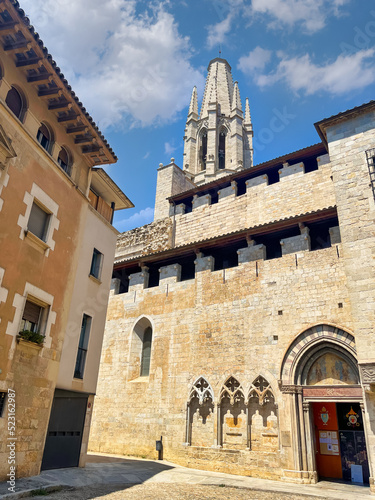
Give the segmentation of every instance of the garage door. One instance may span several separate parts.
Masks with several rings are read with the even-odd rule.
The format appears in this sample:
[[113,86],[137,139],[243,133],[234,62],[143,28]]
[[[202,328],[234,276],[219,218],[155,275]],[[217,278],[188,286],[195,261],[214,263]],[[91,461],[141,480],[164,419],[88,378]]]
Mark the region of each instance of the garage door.
[[70,467],[78,467],[87,403],[87,397],[55,397],[53,403],[47,435],[42,464],[42,470]]

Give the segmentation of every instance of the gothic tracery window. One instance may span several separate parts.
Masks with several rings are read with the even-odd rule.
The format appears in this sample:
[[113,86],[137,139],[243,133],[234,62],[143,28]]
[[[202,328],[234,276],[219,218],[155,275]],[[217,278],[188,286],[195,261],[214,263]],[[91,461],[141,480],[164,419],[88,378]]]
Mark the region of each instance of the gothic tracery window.
[[186,441],[191,445],[209,447],[213,445],[214,435],[214,395],[211,387],[204,377],[199,377],[193,385],[190,391],[188,406],[187,425],[187,434]]
[[278,447],[278,430],[277,407],[272,389],[268,381],[263,376],[258,376],[251,385],[248,399],[250,435],[251,449],[255,450],[274,449]]
[[247,415],[245,401],[245,396],[240,382],[235,377],[230,377],[226,382],[223,387],[220,394],[220,423],[221,435],[219,438],[220,443],[224,448],[239,449],[244,449],[248,447]]

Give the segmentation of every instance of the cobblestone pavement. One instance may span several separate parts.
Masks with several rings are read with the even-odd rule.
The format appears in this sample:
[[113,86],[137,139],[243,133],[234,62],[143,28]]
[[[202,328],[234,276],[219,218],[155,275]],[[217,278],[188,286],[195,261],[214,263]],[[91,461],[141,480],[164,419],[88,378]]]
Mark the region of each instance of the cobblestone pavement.
[[155,484],[131,485],[126,485],[122,486],[116,485],[96,485],[84,488],[70,488],[66,490],[50,494],[47,496],[32,497],[35,498],[48,498],[52,500],[87,500],[91,499],[106,500],[210,500],[288,500],[316,500],[316,496],[311,496],[291,495],[283,493],[271,492],[265,492],[222,486],[214,486],[181,484],[153,483]]
[[[88,454],[88,462],[85,468],[74,468],[43,471],[40,475],[16,480],[16,493],[10,493],[6,482],[0,483],[0,499],[7,500],[30,497],[31,491],[44,490],[44,495],[35,498],[50,498],[54,500],[81,500],[100,498],[100,500],[165,500],[204,500],[208,499],[217,500],[227,499],[276,500],[280,499],[291,500],[315,499],[326,500],[345,500],[354,498],[356,500],[368,500],[372,498],[368,487],[324,481],[314,484],[305,485],[241,476],[182,467],[169,462],[103,454]],[[63,490],[52,493],[58,487]]]

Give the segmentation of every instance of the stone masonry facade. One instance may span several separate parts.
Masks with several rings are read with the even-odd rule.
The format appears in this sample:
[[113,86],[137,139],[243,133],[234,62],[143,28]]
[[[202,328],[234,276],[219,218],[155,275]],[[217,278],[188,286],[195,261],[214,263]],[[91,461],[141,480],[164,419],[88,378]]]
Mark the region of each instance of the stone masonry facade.
[[[162,439],[164,458],[188,466],[217,471],[312,484],[322,477],[350,478],[351,467],[359,465],[364,479],[374,490],[375,440],[375,384],[374,311],[375,285],[374,250],[375,189],[373,183],[375,148],[375,104],[369,103],[316,123],[322,143],[260,165],[236,164],[226,177],[220,170],[214,179],[202,184],[202,173],[185,172],[189,182],[181,181],[183,172],[173,162],[159,170],[156,201],[157,215],[153,224],[119,235],[102,355],[98,388],[88,449],[96,451],[156,458],[155,441]],[[345,430],[364,446],[350,457],[342,441],[325,441],[324,424],[334,425],[333,411],[339,413],[344,406]],[[188,113],[198,112],[193,102]],[[214,108],[206,99],[204,106]]]

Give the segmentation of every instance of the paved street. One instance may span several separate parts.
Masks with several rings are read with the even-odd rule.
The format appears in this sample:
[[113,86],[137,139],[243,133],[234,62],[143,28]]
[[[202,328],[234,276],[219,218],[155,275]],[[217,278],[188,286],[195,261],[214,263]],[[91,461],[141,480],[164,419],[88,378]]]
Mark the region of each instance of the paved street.
[[269,500],[331,499],[343,500],[355,497],[356,500],[371,500],[369,488],[353,485],[325,482],[320,482],[315,485],[296,485],[287,483],[186,468],[164,461],[157,461],[96,454],[89,456],[89,462],[84,469],[75,468],[45,471],[39,476],[17,480],[16,494],[8,494],[6,483],[0,483],[0,499],[28,498],[32,490],[49,490],[61,485],[63,490],[56,492],[50,492],[42,497],[54,500],[80,500],[100,498],[102,500],[162,500],[166,499],[171,500],[222,500],[230,498],[236,499]]

